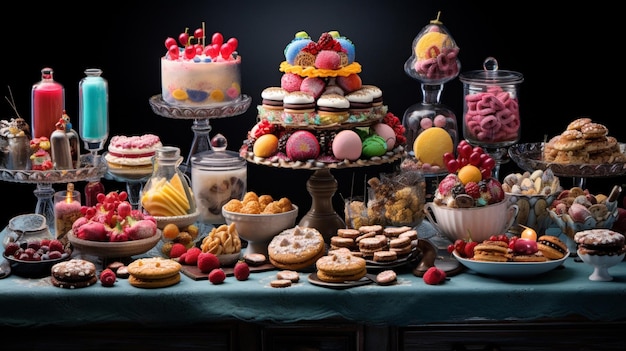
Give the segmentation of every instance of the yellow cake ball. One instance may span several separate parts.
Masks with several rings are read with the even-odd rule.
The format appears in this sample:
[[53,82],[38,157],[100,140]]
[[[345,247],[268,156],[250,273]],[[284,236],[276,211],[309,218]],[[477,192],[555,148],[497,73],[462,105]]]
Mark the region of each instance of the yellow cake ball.
[[426,129],[418,135],[414,142],[413,148],[416,159],[424,163],[445,167],[443,159],[443,155],[447,152],[453,152],[453,140],[449,133],[444,129],[440,127],[432,127]]
[[271,134],[264,134],[258,138],[255,142],[253,146],[253,151],[255,156],[260,157],[268,157],[272,155],[277,151],[278,147],[279,140],[275,135]]

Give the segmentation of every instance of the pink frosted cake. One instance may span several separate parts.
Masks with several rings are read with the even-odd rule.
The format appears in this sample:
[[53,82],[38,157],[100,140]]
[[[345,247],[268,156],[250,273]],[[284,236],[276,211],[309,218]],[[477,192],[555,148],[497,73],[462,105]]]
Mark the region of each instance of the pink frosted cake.
[[161,147],[162,143],[157,135],[150,134],[146,134],[139,136],[131,136],[117,135],[112,137],[108,146],[108,151],[104,157],[110,172],[122,176],[134,176],[143,177],[151,174],[153,169],[152,165],[152,161],[157,149]]
[[237,39],[231,38],[225,42],[221,33],[214,33],[209,42],[205,42],[204,27],[197,29],[191,34],[186,31],[180,34],[177,40],[171,37],[164,40],[168,52],[161,59],[162,99],[170,105],[194,107],[217,107],[241,99],[241,58],[236,50],[238,45]]

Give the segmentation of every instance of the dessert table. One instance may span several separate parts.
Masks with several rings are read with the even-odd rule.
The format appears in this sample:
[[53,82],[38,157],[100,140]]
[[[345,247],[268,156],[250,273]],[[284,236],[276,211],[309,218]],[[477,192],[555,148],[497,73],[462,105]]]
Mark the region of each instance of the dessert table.
[[[593,268],[570,257],[560,267],[536,277],[511,279],[483,276],[467,270],[451,277],[441,285],[428,285],[420,278],[413,275],[410,265],[397,268],[398,279],[396,284],[385,286],[372,284],[344,289],[335,289],[315,285],[308,281],[309,272],[300,272],[300,281],[287,288],[271,288],[270,283],[276,276],[277,270],[252,273],[247,281],[239,281],[230,275],[222,285],[214,285],[205,280],[194,280],[183,274],[180,283],[172,287],[157,289],[144,289],[133,287],[124,279],[118,279],[114,287],[104,287],[98,284],[78,289],[64,289],[53,286],[49,278],[29,279],[12,275],[0,281],[0,324],[4,330],[37,330],[36,335],[46,335],[40,331],[65,330],[75,333],[83,328],[107,326],[115,332],[147,330],[166,326],[170,333],[174,330],[183,333],[208,333],[217,329],[208,327],[199,332],[193,326],[210,325],[223,327],[231,322],[259,326],[267,332],[267,326],[287,326],[310,322],[337,321],[335,325],[354,325],[384,332],[382,338],[389,349],[409,349],[399,339],[412,328],[435,328],[461,324],[460,330],[468,326],[496,323],[499,330],[505,330],[503,324],[530,323],[541,321],[577,321],[566,328],[575,327],[582,320],[585,327],[606,323],[611,328],[626,327],[626,310],[623,306],[626,295],[626,261],[609,269],[614,280],[607,282],[596,282],[588,280]],[[239,335],[234,343],[241,343],[245,338]],[[583,335],[574,334],[567,337],[578,338]],[[374,349],[377,345],[358,349]]]

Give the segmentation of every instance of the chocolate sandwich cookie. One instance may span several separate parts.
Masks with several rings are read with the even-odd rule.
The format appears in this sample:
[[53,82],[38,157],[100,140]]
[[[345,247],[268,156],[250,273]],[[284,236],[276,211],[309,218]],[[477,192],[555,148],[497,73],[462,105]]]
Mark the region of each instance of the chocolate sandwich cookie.
[[578,249],[582,254],[597,255],[619,255],[626,252],[625,239],[623,234],[607,229],[598,229],[594,229],[577,232],[574,236],[574,240],[578,245]]
[[51,281],[54,286],[71,289],[77,288],[81,288],[93,285],[98,281],[98,277],[96,275],[96,267],[92,262],[80,259],[70,259],[72,260],[56,263],[51,269]]
[[537,240],[537,247],[540,252],[547,258],[553,260],[561,259],[567,254],[568,250],[567,245],[555,236],[549,235],[542,235]]

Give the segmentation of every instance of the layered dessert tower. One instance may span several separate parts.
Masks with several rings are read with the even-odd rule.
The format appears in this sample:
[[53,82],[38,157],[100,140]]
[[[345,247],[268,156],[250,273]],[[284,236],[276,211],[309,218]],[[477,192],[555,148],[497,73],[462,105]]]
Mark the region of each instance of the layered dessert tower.
[[382,100],[382,90],[374,85],[363,84],[359,75],[362,66],[355,60],[355,47],[351,40],[334,31],[321,33],[316,42],[305,32],[298,32],[284,49],[285,60],[280,64],[279,70],[283,72],[280,85],[266,88],[262,93],[262,104],[258,106],[258,122],[250,131],[240,150],[242,156],[257,163],[270,163],[276,166],[299,167],[314,164],[340,167],[362,161],[371,162],[389,162],[388,158],[400,158],[405,141],[404,128],[398,118],[388,111]]

